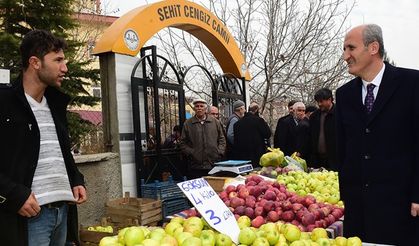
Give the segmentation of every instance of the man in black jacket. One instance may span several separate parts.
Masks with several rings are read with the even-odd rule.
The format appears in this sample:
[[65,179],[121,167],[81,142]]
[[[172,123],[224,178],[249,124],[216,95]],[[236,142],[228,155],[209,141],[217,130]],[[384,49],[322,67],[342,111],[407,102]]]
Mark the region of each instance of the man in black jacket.
[[[70,144],[67,125],[66,108],[70,98],[58,90],[68,70],[63,50],[67,47],[62,39],[57,38],[47,31],[36,30],[28,33],[24,38],[20,47],[23,69],[21,76],[13,85],[3,86],[0,90],[0,159],[0,238],[9,245],[65,245],[68,230],[73,232],[77,229],[67,227],[67,221],[78,218],[66,216],[70,214],[76,216],[74,203],[79,204],[87,200],[83,176],[76,167],[70,151]],[[77,222],[71,225],[77,226]]]
[[269,139],[271,135],[271,131],[269,127],[263,118],[259,117],[259,107],[257,103],[252,103],[249,107],[249,112],[245,113],[244,117],[239,120],[234,126],[234,155],[235,159],[242,160],[251,160],[254,167],[258,167],[260,158],[267,150],[267,146],[266,142],[270,140]]
[[332,170],[336,170],[336,139],[335,118],[334,114],[335,110],[333,99],[332,91],[327,88],[322,88],[316,92],[314,98],[318,105],[319,109],[312,113],[309,120],[310,130],[310,140],[311,144],[310,153],[311,151],[310,158],[308,163],[310,167],[324,167]]

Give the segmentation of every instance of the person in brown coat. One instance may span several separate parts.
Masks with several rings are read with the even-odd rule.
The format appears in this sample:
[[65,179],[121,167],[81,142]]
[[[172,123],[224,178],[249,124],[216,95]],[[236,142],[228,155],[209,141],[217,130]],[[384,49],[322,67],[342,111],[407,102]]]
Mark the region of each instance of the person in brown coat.
[[189,119],[184,123],[180,142],[180,147],[182,151],[188,159],[188,179],[192,179],[204,176],[212,169],[214,162],[221,160],[225,151],[226,142],[221,124],[219,121],[210,115],[206,114],[208,104],[202,99],[197,99],[193,101],[195,115]]

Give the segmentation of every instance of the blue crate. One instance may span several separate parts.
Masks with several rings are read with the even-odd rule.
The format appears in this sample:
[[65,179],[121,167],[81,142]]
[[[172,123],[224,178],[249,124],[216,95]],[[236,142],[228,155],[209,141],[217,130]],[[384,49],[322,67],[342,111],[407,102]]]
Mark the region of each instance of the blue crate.
[[190,208],[191,207],[189,203],[187,198],[181,198],[177,199],[167,200],[162,203],[162,212],[163,218],[166,218],[168,216],[172,215]]
[[[171,178],[170,176],[168,181],[158,182],[160,181],[155,181],[152,183],[145,184],[143,179],[141,179],[141,197],[145,198],[149,198],[157,200],[161,200],[163,201],[171,199],[185,198],[185,196],[181,190],[177,185],[177,183],[182,181],[173,181],[172,176]],[[186,178],[183,179],[186,180]]]

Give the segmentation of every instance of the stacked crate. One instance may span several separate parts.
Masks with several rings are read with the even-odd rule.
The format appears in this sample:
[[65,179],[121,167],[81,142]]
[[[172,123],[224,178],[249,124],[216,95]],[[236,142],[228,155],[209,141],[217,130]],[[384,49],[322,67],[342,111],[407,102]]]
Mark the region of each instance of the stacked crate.
[[142,178],[141,183],[141,197],[145,198],[149,198],[159,200],[162,202],[162,211],[163,219],[168,216],[184,210],[190,208],[188,200],[181,190],[177,185],[178,181],[174,181],[170,176],[168,181],[161,181],[163,182],[156,181],[146,184]]

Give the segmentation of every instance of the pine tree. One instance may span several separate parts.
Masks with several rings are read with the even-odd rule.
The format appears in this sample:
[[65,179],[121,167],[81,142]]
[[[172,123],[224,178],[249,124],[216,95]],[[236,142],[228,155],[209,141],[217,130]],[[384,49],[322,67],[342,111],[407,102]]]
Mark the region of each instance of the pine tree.
[[[28,32],[34,29],[43,29],[48,30],[55,35],[63,38],[67,41],[69,48],[64,52],[68,61],[67,67],[69,71],[62,87],[63,91],[72,97],[71,105],[95,105],[100,99],[91,96],[83,87],[99,81],[99,70],[95,69],[89,68],[90,61],[75,60],[76,52],[83,44],[71,38],[68,34],[71,30],[77,27],[77,23],[72,17],[75,0],[0,0],[0,68],[10,69],[12,81],[17,78],[21,71],[19,47],[22,37]],[[80,142],[80,140],[90,129],[89,123],[83,120],[76,113],[68,113],[70,134],[73,146]]]

